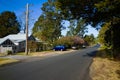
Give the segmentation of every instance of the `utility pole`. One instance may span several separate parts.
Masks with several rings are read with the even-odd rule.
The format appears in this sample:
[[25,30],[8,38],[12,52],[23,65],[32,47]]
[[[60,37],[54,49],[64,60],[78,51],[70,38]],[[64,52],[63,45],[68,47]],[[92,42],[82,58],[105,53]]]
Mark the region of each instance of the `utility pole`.
[[28,54],[28,25],[29,21],[28,23],[29,13],[29,4],[27,2],[26,9],[26,45],[25,52],[27,56]]

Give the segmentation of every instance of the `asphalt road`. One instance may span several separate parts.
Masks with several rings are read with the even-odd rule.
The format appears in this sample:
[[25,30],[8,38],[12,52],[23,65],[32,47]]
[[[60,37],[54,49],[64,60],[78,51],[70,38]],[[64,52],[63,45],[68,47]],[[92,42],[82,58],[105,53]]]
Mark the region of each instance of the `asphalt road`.
[[98,46],[94,47],[93,47],[85,49],[72,52],[67,54],[63,54],[58,56],[49,57],[49,58],[40,59],[32,60],[25,62],[23,62],[7,66],[3,67],[0,68],[0,80],[91,80],[90,76],[89,75],[89,68],[92,62],[92,58],[94,58],[91,56],[95,55],[95,51],[97,50]]

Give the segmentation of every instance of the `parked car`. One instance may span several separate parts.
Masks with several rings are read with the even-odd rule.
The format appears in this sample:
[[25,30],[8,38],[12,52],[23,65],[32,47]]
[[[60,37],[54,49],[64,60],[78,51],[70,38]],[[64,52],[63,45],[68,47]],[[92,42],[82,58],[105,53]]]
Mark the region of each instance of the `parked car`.
[[59,46],[55,46],[53,49],[53,50],[58,51],[65,51],[66,49],[67,48],[63,45],[57,45]]
[[82,48],[86,48],[86,46],[84,45],[82,45]]
[[78,49],[78,47],[74,46],[72,46],[73,51],[74,50]]

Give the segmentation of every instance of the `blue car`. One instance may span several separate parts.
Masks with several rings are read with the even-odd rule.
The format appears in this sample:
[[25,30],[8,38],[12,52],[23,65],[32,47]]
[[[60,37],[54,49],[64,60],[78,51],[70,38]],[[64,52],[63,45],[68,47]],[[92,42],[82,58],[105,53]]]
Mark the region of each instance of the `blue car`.
[[62,45],[57,45],[59,46],[55,46],[53,49],[53,50],[58,51],[65,51],[66,49],[66,47]]

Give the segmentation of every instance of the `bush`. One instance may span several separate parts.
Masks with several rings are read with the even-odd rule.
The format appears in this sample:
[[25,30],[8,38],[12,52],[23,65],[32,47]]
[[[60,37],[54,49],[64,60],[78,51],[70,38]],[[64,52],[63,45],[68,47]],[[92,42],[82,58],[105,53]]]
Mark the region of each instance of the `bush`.
[[36,51],[38,47],[36,42],[34,41],[28,41],[28,47],[29,51],[33,52],[37,52]]
[[12,51],[8,50],[7,53],[7,55],[11,55],[12,53]]
[[54,46],[59,45],[63,45],[67,47],[67,48],[71,48],[73,46],[78,47],[78,48],[84,44],[85,42],[83,39],[77,36],[65,36],[67,37],[62,37],[56,41],[55,40]]

